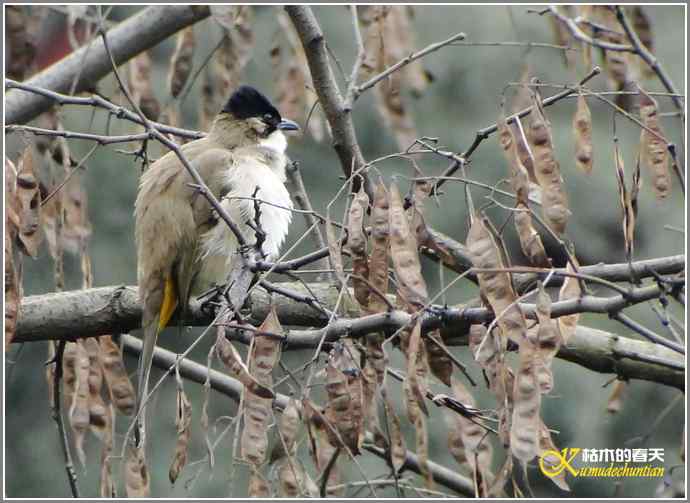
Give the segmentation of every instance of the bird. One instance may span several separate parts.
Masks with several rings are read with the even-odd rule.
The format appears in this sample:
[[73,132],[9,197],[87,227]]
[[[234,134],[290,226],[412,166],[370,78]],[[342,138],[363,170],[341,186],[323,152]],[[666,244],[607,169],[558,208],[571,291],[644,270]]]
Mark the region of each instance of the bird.
[[[237,237],[195,186],[195,180],[172,150],[153,163],[141,176],[135,206],[135,238],[137,250],[137,277],[142,308],[143,348],[139,358],[136,415],[138,426],[135,430],[136,446],[144,445],[145,432],[145,402],[154,349],[160,332],[167,326],[176,309],[184,311],[190,298],[225,280],[232,267],[238,248]],[[242,233],[249,245],[257,243],[255,200],[261,201],[258,222],[263,235],[260,252],[268,259],[275,259],[287,235],[292,215],[292,202],[286,186],[287,140],[284,132],[300,130],[298,124],[291,120],[282,118],[279,112],[264,95],[251,86],[243,85],[235,90],[215,118],[206,137],[182,145],[181,152]]]

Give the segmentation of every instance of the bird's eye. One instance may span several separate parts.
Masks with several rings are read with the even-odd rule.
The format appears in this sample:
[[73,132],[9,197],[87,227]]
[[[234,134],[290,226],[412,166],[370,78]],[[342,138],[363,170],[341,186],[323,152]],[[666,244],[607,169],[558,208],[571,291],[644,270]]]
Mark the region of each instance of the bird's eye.
[[269,121],[272,120],[272,115],[270,113],[266,113],[263,117],[263,118],[265,121]]

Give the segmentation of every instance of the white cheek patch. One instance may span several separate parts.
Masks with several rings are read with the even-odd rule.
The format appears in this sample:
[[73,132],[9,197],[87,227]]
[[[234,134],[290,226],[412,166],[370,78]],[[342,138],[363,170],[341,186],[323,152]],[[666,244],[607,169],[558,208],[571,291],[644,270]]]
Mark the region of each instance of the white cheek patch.
[[267,148],[276,152],[280,154],[284,154],[287,148],[287,139],[283,133],[279,130],[274,130],[267,138],[260,141],[260,146]]

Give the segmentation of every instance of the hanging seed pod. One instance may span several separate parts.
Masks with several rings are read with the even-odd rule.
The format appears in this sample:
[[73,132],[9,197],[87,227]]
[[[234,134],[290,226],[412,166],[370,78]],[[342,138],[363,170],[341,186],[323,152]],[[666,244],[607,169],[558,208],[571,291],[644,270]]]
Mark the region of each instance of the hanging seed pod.
[[428,299],[426,284],[421,273],[421,268],[415,235],[411,232],[408,220],[404,211],[400,194],[396,185],[392,184],[390,190],[390,209],[389,213],[390,235],[390,251],[398,284],[398,293],[410,310],[417,310],[423,307]]
[[152,62],[148,52],[143,52],[130,60],[129,67],[129,88],[132,93],[132,99],[140,108],[142,112],[149,120],[156,121],[160,114],[161,108],[153,90],[151,71]]
[[[562,464],[562,459],[552,453],[560,451],[554,443],[548,428],[542,421],[540,421],[539,440],[539,445],[540,451],[539,458],[551,472],[555,472]],[[551,481],[562,490],[567,491],[571,491],[565,479],[566,471],[564,470],[556,475],[547,477]]]
[[100,336],[99,341],[101,353],[101,360],[103,367],[105,380],[109,389],[112,402],[120,413],[127,415],[131,415],[134,411],[135,399],[134,389],[124,365],[123,358],[119,348],[115,343],[111,336]]
[[558,235],[562,235],[565,231],[566,226],[570,213],[558,162],[554,156],[552,140],[551,126],[544,114],[540,99],[535,94],[533,98],[533,112],[529,115],[531,119],[528,138],[534,158],[534,165],[535,177],[542,190],[542,206],[544,219],[551,229]]
[[[329,432],[331,428],[326,424],[326,419],[322,411],[314,404],[308,400],[304,400],[302,404],[305,417],[307,424],[310,443],[310,452],[316,466],[319,471],[323,472],[338,451],[336,447],[332,445],[329,439]],[[338,464],[338,458],[336,458],[328,476],[327,486],[334,486],[338,484],[340,480],[340,470]],[[336,497],[342,494],[340,490],[327,489],[327,497]]]
[[[630,12],[633,28],[637,34],[641,42],[650,53],[654,54],[654,39],[651,27],[651,23],[642,6],[637,5],[632,7]],[[642,60],[643,59],[638,57],[637,62],[640,67],[642,75],[646,78],[652,78],[655,74],[653,69]]]
[[577,167],[587,174],[591,174],[593,165],[592,127],[592,122],[591,113],[586,99],[583,94],[579,94],[577,102],[577,108],[573,120],[573,131],[575,139],[575,158]]
[[[375,191],[371,216],[372,228],[371,235],[372,243],[369,261],[369,282],[385,296],[388,292],[388,283],[389,241],[390,236],[389,227],[389,203],[387,190],[383,182],[379,181]],[[387,304],[377,295],[370,295],[369,312],[373,313],[387,311]]]
[[176,400],[176,418],[175,422],[177,435],[175,454],[169,470],[169,481],[174,484],[187,461],[189,443],[191,438],[192,407],[182,387],[182,381],[179,379]]
[[38,181],[34,172],[34,160],[31,146],[27,146],[22,155],[18,164],[17,169],[15,192],[16,201],[15,206],[18,219],[18,243],[21,251],[32,258],[36,258],[42,238],[40,230],[41,214],[41,198]]
[[[579,312],[574,314],[562,316],[558,318],[558,324],[563,344],[567,344],[568,340],[573,333],[574,335],[579,319]],[[580,297],[582,294],[581,286],[577,278],[568,276],[564,280],[563,284],[560,290],[558,300],[562,301]],[[575,272],[569,260],[565,270],[570,273]]]
[[363,438],[363,392],[361,378],[361,374],[354,361],[351,354],[351,349],[343,345],[338,345],[331,352],[326,369],[327,380],[326,385],[326,391],[328,395],[328,405],[325,411],[325,417],[335,428],[339,434],[340,438],[334,432],[329,431],[329,438],[333,446],[340,446],[341,439],[353,454],[358,454]]
[[669,158],[667,146],[660,122],[657,102],[640,88],[640,116],[644,125],[656,134],[642,128],[640,139],[640,151],[641,161],[647,168],[652,178],[652,185],[659,200],[665,198],[670,194],[671,186],[671,180],[669,170]]
[[[367,238],[364,230],[365,218],[367,210],[369,206],[369,199],[362,185],[359,190],[355,195],[349,210],[348,223],[348,239],[347,246],[352,256],[353,274],[365,278],[369,278],[369,266],[367,254]],[[370,291],[368,284],[364,281],[355,278],[353,280],[354,294],[356,299],[362,308],[366,309],[369,303]]]
[[627,388],[627,382],[620,379],[615,379],[612,391],[607,403],[607,412],[611,414],[615,414],[619,412],[622,407],[624,395]]
[[229,370],[231,375],[238,380],[253,394],[263,398],[271,399],[275,396],[271,389],[261,384],[250,374],[249,370],[242,360],[241,356],[234,346],[225,336],[224,331],[221,331],[218,336],[215,348],[219,358]]
[[411,332],[407,354],[407,370],[406,385],[409,389],[407,406],[408,410],[408,416],[413,424],[417,415],[417,411],[421,410],[425,415],[429,415],[425,397],[426,387],[425,371],[426,361],[422,351],[424,349],[421,343],[421,319],[418,319],[415,324]]
[[[517,298],[509,274],[505,272],[477,272],[480,293],[498,318],[497,323],[504,337],[511,338],[516,344],[521,344],[526,334],[526,325],[524,316],[519,306],[515,301]],[[474,218],[467,239],[467,248],[474,267],[481,269],[503,269],[508,265],[504,263],[500,248],[494,236],[489,230],[489,223],[484,215],[477,213]]]
[[[475,422],[453,411],[446,409],[446,420],[450,430],[454,430],[460,437],[465,450],[464,454],[467,462],[472,470],[478,469],[481,475],[481,478],[485,481],[491,478],[491,470],[492,450],[491,445],[484,429]],[[457,379],[452,380],[453,397],[464,405],[474,407],[475,401],[473,397],[463,384]]]
[[[255,465],[260,465],[265,461],[268,442],[268,430],[272,417],[272,399],[259,396],[253,393],[250,388],[245,387],[244,404],[244,427],[240,442],[242,458]],[[272,387],[272,370],[280,357],[280,341],[277,337],[260,334],[282,334],[283,330],[276,315],[275,306],[271,306],[271,310],[252,341],[248,358],[249,373],[263,386],[268,388]]]
[[126,493],[128,498],[133,498],[137,497],[141,498],[150,497],[149,477],[145,462],[145,458],[143,449],[130,446],[127,450],[125,466],[125,485]]
[[631,194],[626,188],[624,163],[618,145],[617,139],[614,139],[615,153],[616,178],[618,186],[619,198],[622,214],[622,225],[627,259],[631,261],[633,252],[634,244],[635,214],[632,203]]
[[539,385],[542,394],[549,393],[553,387],[553,375],[551,369],[551,364],[561,345],[562,339],[557,322],[551,319],[551,298],[545,290],[542,283],[538,282],[539,291],[536,304],[536,312],[538,320],[538,325],[536,329],[536,342],[538,350],[538,358],[536,372]]
[[537,380],[536,369],[537,355],[534,347],[529,342],[520,346],[519,355],[519,368],[515,380],[513,391],[513,408],[512,423],[510,429],[510,446],[512,454],[524,463],[528,463],[539,454],[539,438],[540,416],[541,394]]
[[188,80],[193,67],[193,59],[195,48],[195,38],[193,25],[180,31],[177,36],[176,47],[172,56],[168,80],[170,93],[173,98],[178,98]]
[[66,344],[63,359],[63,368],[65,387],[65,401],[68,408],[68,416],[73,435],[76,453],[81,463],[85,465],[85,455],[83,444],[90,423],[89,402],[89,373],[90,365],[88,353],[84,346],[83,341]]
[[388,397],[387,387],[385,381],[381,388],[381,392],[390,439],[390,447],[392,466],[396,473],[399,473],[405,464],[406,458],[406,450],[405,441],[401,431],[400,422]]
[[250,470],[247,493],[250,498],[268,498],[271,496],[269,484],[256,466],[252,466]]
[[451,384],[451,378],[453,371],[453,364],[448,354],[448,350],[442,340],[440,330],[436,329],[426,334],[424,341],[428,358],[428,365],[431,371],[440,381],[448,386]]

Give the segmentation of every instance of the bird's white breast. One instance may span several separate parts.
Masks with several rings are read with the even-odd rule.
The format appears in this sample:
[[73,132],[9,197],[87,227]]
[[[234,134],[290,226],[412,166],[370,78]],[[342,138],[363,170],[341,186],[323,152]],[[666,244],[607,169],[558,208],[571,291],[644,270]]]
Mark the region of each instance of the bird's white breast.
[[[292,216],[292,203],[289,192],[285,186],[285,157],[283,153],[286,146],[285,138],[279,131],[280,135],[273,135],[259,148],[248,149],[234,152],[236,162],[226,171],[226,185],[231,189],[221,200],[222,205],[239,228],[249,244],[256,243],[256,233],[248,223],[256,224],[254,195],[257,188],[256,196],[259,206],[261,228],[265,234],[265,240],[262,246],[263,253],[270,259],[278,258],[279,251],[287,236]],[[213,282],[219,283],[225,280],[224,274],[229,272],[238,245],[236,237],[223,221],[219,219],[219,223],[202,236],[200,260],[202,260],[201,282],[209,284]]]

